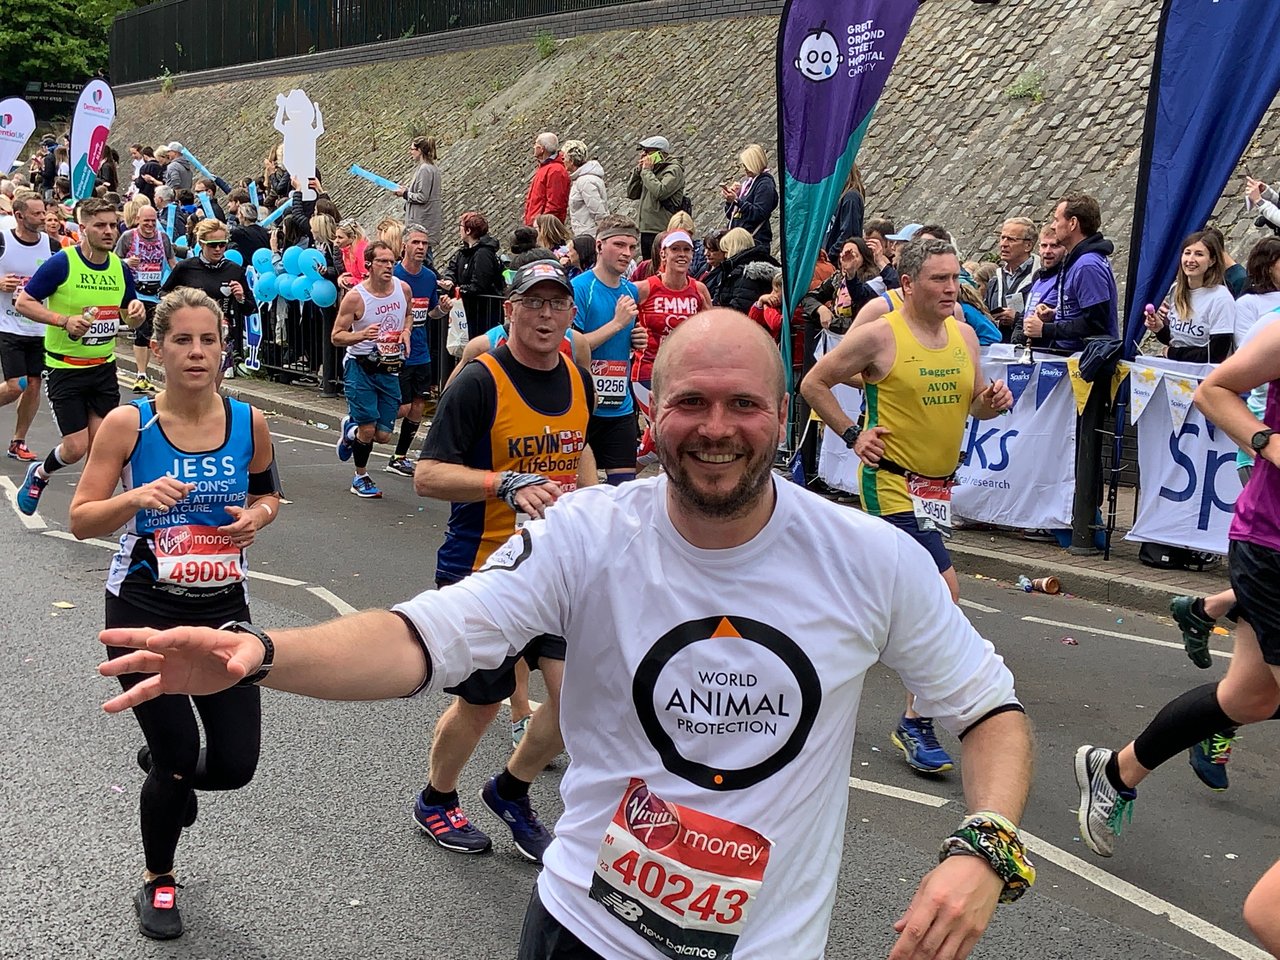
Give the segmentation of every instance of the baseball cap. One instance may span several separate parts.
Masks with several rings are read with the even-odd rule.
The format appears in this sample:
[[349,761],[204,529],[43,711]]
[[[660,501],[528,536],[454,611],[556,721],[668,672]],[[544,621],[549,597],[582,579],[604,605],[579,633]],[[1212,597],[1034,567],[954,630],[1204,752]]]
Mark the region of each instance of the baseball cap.
[[647,150],[654,150],[662,152],[670,152],[670,146],[669,142],[665,137],[654,135],[638,141],[637,147]]
[[682,230],[676,230],[669,233],[662,241],[661,248],[665,250],[679,241],[687,244],[692,247],[693,245],[692,239],[686,231]]
[[559,285],[567,292],[572,294],[573,290],[565,271],[558,261],[551,260],[539,260],[527,264],[518,269],[512,279],[508,291],[508,297],[521,294],[538,284],[544,282],[551,282]]
[[915,235],[923,228],[923,225],[918,223],[912,223],[903,228],[897,233],[886,237],[887,240],[898,242],[908,242],[914,239]]
[[175,153],[181,153],[183,146],[179,141],[172,141],[167,146],[168,151]]

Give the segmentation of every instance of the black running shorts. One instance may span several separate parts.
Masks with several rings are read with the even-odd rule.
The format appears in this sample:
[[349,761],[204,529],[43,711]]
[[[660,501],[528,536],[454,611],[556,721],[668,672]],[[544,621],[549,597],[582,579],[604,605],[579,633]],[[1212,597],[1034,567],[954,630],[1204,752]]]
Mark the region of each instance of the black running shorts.
[[6,381],[26,377],[33,380],[40,377],[44,369],[44,338],[7,333],[0,333],[0,368]]
[[91,415],[102,419],[121,402],[115,361],[110,361],[94,366],[79,368],[52,368],[45,372],[46,393],[60,436],[66,437],[87,429]]
[[1236,603],[1227,616],[1233,621],[1242,620],[1253,629],[1265,662],[1273,666],[1280,666],[1280,553],[1267,547],[1245,541],[1232,540],[1229,549],[1229,569],[1231,585],[1235,593]]
[[587,442],[596,458],[597,467],[603,470],[636,469],[639,433],[636,416],[634,412],[618,416],[601,416],[593,413],[588,420]]

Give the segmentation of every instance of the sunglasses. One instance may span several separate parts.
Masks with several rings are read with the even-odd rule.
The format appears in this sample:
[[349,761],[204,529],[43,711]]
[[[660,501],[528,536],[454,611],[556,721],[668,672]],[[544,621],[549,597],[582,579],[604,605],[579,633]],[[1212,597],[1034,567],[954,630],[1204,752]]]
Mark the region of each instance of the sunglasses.
[[228,246],[228,240],[206,240],[201,245],[202,247],[211,248],[224,248]]

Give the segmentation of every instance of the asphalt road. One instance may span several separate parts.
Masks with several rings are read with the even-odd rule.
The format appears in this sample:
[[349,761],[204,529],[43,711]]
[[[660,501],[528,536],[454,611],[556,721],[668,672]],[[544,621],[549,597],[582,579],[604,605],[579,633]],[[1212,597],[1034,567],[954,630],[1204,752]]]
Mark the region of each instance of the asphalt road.
[[[78,469],[56,476],[42,502],[43,529],[28,529],[9,505],[0,506],[0,565],[11,626],[0,635],[0,759],[0,958],[484,958],[512,956],[535,869],[519,859],[500,825],[474,800],[468,810],[495,839],[495,853],[477,859],[443,853],[412,826],[409,804],[425,778],[428,738],[445,699],[373,704],[322,703],[270,692],[264,695],[264,752],[257,779],[242,792],[202,796],[199,822],[184,838],[177,861],[187,936],[173,944],[154,944],[138,936],[130,900],[141,878],[136,806],[142,777],[133,760],[141,736],[130,716],[106,717],[98,706],[116,687],[95,674],[107,548],[65,540],[66,514]],[[993,960],[1036,958],[1261,958],[1239,916],[1247,889],[1280,854],[1280,820],[1271,786],[1280,774],[1280,750],[1261,727],[1247,730],[1230,766],[1231,790],[1213,795],[1179,759],[1147,782],[1113,860],[1095,859],[1077,839],[1072,754],[1083,741],[1120,746],[1170,698],[1224,672],[1222,657],[1206,672],[1189,665],[1171,625],[1127,610],[1019,592],[990,580],[964,579],[967,613],[1007,658],[1038,731],[1039,762],[1025,824],[1041,874],[1035,891],[1014,907],[1003,907],[973,956]],[[414,497],[410,480],[378,472],[385,498],[367,502],[347,494],[350,472],[333,457],[333,432],[283,420],[272,424],[289,505],[252,551],[252,569],[279,579],[252,583],[254,620],[269,626],[304,624],[352,607],[382,606],[430,585],[447,508]],[[891,926],[963,810],[960,775],[929,779],[910,773],[887,740],[901,707],[901,689],[889,671],[874,670],[866,685],[855,752],[841,886],[828,949],[829,958],[885,958],[893,941]],[[510,742],[495,724],[463,777],[464,802],[505,761]],[[557,785],[566,757],[533,787],[535,803],[549,822],[559,814]],[[42,414],[30,442],[47,451],[53,431]],[[22,479],[19,464],[0,460],[0,483]]]

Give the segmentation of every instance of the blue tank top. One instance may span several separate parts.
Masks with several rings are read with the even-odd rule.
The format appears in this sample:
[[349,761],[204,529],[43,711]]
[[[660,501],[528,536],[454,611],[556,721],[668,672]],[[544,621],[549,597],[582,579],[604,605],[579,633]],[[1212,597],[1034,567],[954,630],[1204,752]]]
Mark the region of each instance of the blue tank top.
[[[631,334],[634,322],[592,350],[591,368],[597,401],[595,416],[614,417],[632,414],[634,408],[629,385],[631,361]],[[593,270],[572,279],[576,311],[573,327],[584,333],[589,333],[603,326],[613,318],[618,301],[623,296],[630,296],[639,303],[638,288],[624,277],[616,288],[610,287],[601,281]]]
[[108,574],[107,591],[142,607],[172,614],[175,602],[225,606],[232,614],[245,603],[247,570],[243,553],[216,529],[234,522],[227,506],[244,507],[248,496],[249,469],[254,453],[251,406],[235,399],[223,399],[227,425],[218,447],[193,453],[175,447],[162,431],[153,398],[141,398],[131,402],[140,412],[139,436],[122,473],[122,488],[129,491],[167,475],[197,486],[185,499],[166,511],[143,508],[129,520]]

